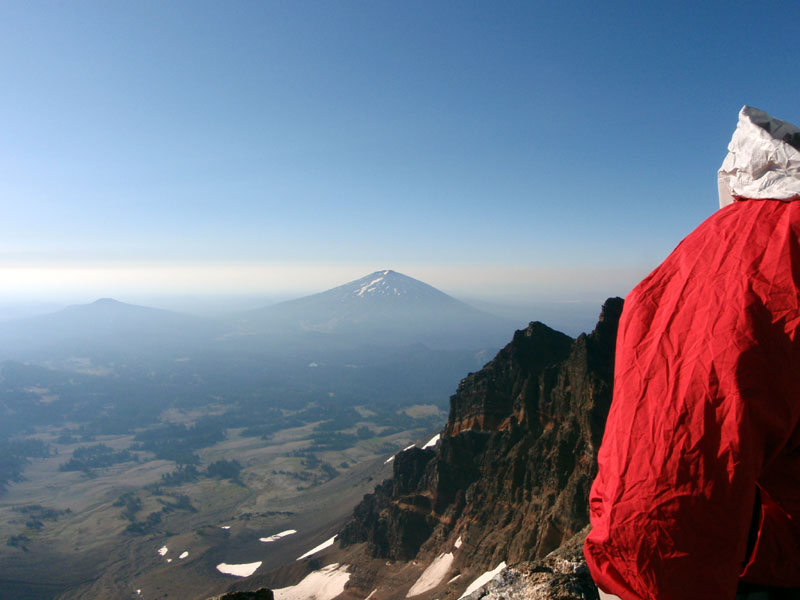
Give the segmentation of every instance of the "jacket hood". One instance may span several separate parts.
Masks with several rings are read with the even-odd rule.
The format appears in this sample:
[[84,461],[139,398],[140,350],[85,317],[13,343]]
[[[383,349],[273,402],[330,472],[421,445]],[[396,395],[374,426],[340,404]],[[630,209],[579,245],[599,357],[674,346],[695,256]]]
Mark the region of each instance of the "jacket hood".
[[728,153],[718,173],[720,207],[727,206],[737,200],[754,199],[771,199],[789,201],[800,199],[800,129],[792,124],[772,117],[764,111],[745,105],[740,111],[737,127],[728,146]]

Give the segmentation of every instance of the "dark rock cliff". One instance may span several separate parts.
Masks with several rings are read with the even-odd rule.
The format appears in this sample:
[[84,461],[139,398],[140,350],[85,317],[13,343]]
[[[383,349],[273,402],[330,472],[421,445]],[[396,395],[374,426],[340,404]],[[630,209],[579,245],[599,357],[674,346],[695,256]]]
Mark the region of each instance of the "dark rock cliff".
[[382,483],[356,507],[353,517],[338,536],[343,546],[364,542],[374,557],[401,560],[434,554],[461,538],[472,569],[492,568],[503,559],[510,564],[542,558],[582,529],[588,522],[588,491],[596,471],[596,456],[611,400],[615,338],[623,301],[617,298],[606,301],[595,331],[574,340],[537,322],[523,330],[480,371],[465,377],[451,401],[450,417],[436,449],[411,449],[395,457],[393,478]]

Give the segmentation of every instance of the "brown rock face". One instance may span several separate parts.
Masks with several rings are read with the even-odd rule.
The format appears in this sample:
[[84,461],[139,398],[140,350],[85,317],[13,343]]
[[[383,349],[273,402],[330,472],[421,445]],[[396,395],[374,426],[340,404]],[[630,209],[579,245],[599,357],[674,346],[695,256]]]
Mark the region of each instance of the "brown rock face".
[[460,536],[470,559],[469,569],[492,568],[504,559],[509,564],[542,558],[588,524],[588,491],[596,471],[596,456],[611,401],[615,339],[623,301],[617,298],[606,301],[596,330],[574,340],[538,322],[515,334],[511,343],[480,371],[465,377],[451,401],[450,416],[438,446],[433,450],[412,449],[395,457],[394,478],[382,483],[356,507],[353,518],[339,535],[342,546],[365,541],[374,557],[403,560],[444,551]]

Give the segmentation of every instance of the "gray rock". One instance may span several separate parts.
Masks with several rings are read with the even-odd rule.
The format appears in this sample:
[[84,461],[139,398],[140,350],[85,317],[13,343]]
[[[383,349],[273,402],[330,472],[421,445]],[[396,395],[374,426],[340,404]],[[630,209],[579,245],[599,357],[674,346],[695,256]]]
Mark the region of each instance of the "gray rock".
[[523,563],[506,569],[480,589],[465,597],[468,600],[599,600],[598,592],[591,578],[582,554],[583,541],[588,531],[588,526],[560,548],[538,561]]

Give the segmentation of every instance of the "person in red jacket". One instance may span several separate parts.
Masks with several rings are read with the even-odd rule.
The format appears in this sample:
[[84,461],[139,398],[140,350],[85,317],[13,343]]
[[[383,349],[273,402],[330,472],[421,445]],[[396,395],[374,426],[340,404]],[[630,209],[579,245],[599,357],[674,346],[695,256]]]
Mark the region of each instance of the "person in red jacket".
[[720,209],[683,240],[665,261],[626,297],[617,342],[613,400],[598,458],[598,474],[590,493],[591,531],[585,543],[585,558],[602,597],[629,600],[732,600],[744,589],[773,589],[775,597],[800,598],[800,576],[800,230],[800,129],[751,107],[744,107],[719,175]]

